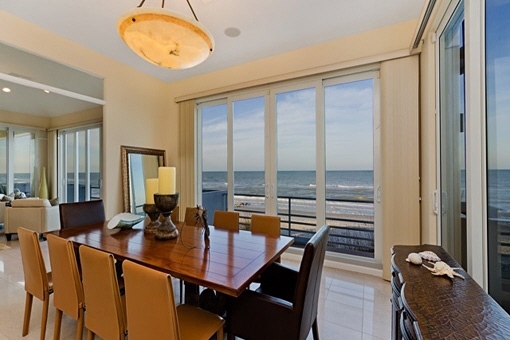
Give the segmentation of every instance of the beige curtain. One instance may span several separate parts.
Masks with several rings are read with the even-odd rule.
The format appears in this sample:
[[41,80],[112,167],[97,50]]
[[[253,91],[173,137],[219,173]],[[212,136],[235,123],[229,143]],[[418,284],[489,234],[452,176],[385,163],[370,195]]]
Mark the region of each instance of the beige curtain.
[[415,245],[420,244],[420,202],[419,179],[419,66],[419,56],[412,56],[405,58],[395,59],[381,63],[381,108],[382,180],[383,240],[383,277],[388,280],[391,278],[391,255],[390,248],[394,245]]
[[180,220],[182,220],[186,207],[191,207],[196,205],[195,165],[195,100],[188,100],[179,103],[179,152],[178,156],[179,162],[179,170],[177,173],[177,182],[180,187],[179,189],[180,195],[179,201],[180,211]]

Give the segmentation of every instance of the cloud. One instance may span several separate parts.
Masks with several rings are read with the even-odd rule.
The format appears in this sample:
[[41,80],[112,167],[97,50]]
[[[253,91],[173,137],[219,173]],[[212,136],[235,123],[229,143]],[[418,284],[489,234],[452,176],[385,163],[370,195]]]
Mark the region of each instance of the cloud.
[[[325,89],[326,96],[325,101],[326,106],[325,121],[327,164],[329,170],[348,169],[373,169],[373,128],[372,79],[368,80],[330,86]],[[276,93],[276,137],[278,170],[314,170],[316,166],[316,92],[314,87],[295,91]],[[264,96],[233,102],[233,138],[234,166],[235,170],[264,170],[265,119]],[[227,104],[203,109],[203,171],[226,171],[227,157]]]

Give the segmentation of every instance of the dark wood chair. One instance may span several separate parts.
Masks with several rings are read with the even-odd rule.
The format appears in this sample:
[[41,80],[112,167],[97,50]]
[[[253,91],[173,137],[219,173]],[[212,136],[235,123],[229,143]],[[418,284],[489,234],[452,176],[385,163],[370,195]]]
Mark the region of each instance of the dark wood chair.
[[77,227],[85,225],[100,223],[105,221],[105,216],[103,200],[94,200],[81,202],[65,203],[59,204],[60,224],[62,229]]
[[[100,200],[95,200],[79,202],[63,203],[59,204],[59,212],[61,229],[79,227],[92,224],[102,223],[106,221],[103,200],[99,199]],[[81,275],[81,263],[78,248],[74,249],[79,271]],[[122,273],[121,261],[117,262],[116,266],[119,277],[121,277]]]
[[278,263],[274,263],[261,275],[261,286],[255,291],[247,290],[242,293],[240,297],[231,301],[228,308],[228,339],[234,339],[234,335],[242,338],[267,340],[274,339],[306,339],[312,328],[314,340],[319,340],[317,321],[318,303],[321,277],[330,227],[325,225],[312,237],[306,245],[299,271],[294,270]]

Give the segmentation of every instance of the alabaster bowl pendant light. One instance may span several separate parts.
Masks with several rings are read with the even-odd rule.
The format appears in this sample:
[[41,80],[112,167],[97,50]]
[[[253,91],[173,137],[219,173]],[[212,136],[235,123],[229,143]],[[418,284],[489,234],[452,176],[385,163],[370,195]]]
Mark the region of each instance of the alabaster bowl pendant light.
[[195,20],[174,12],[164,9],[164,0],[161,8],[142,8],[143,0],[137,8],[127,12],[118,20],[118,32],[125,43],[137,54],[144,59],[158,66],[171,69],[185,69],[193,67],[201,63],[210,56],[214,48],[214,41],[212,36],[206,28],[200,24],[188,0],[187,1]]

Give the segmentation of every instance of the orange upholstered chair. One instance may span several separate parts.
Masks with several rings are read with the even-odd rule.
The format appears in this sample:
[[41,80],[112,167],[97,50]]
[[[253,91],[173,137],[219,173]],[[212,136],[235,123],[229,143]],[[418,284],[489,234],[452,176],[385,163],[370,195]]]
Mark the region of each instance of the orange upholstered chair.
[[239,213],[237,212],[215,210],[214,215],[213,224],[215,228],[226,229],[235,231],[239,230]]
[[88,340],[94,339],[96,334],[105,340],[124,339],[127,332],[125,308],[121,296],[115,268],[115,260],[112,254],[81,245],[79,249],[82,271],[82,276],[86,311],[85,326],[88,330]]
[[62,314],[65,313],[78,321],[76,339],[81,340],[83,336],[84,314],[84,299],[83,288],[79,272],[73,245],[71,241],[61,238],[52,234],[48,234],[47,239],[51,265],[52,269],[53,286],[54,290],[53,303],[56,309],[54,339],[60,339]]
[[40,246],[37,232],[20,227],[17,230],[19,240],[24,276],[24,282],[26,294],[26,298],[22,336],[28,335],[33,298],[34,296],[43,302],[41,326],[41,333],[40,338],[44,340],[46,330],[49,302],[49,295],[53,292],[51,274],[47,272]]
[[162,339],[174,339],[205,340],[209,339],[216,333],[216,339],[223,339],[223,330],[224,320],[219,316],[193,306],[182,304],[176,307],[170,275],[126,260],[122,263],[125,279],[127,319],[129,340]]
[[251,219],[251,225],[250,230],[254,233],[260,233],[276,237],[280,237],[280,226],[281,220],[279,216],[262,215],[256,214],[252,214]]

